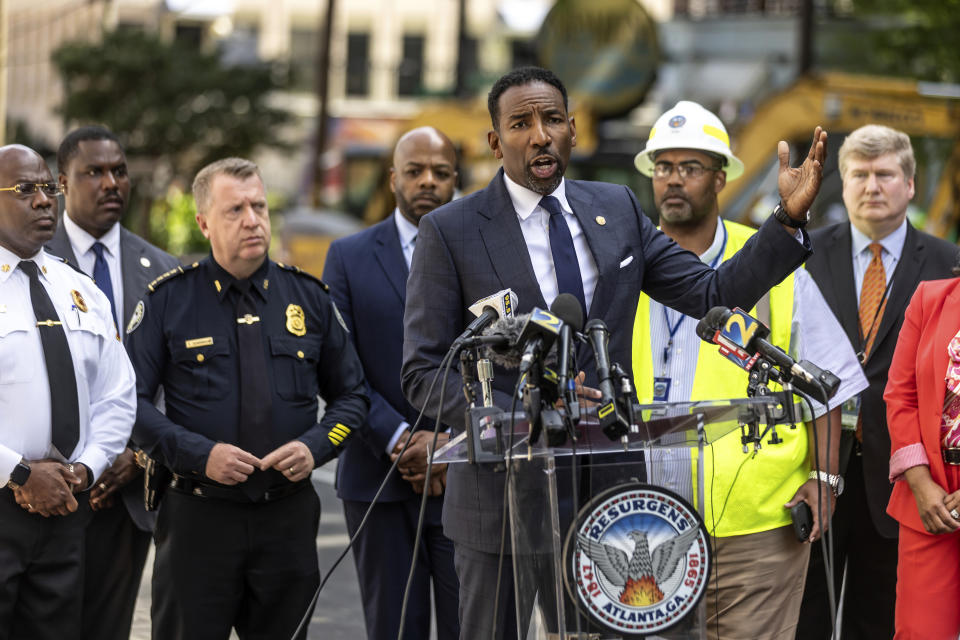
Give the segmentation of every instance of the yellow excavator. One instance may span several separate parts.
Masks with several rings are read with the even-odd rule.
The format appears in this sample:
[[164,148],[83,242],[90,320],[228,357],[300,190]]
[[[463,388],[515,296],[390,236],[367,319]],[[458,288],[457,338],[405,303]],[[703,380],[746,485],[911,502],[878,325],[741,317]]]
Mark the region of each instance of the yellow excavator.
[[723,217],[754,223],[760,222],[753,214],[770,211],[770,200],[776,197],[776,165],[775,140],[788,140],[794,149],[804,153],[809,146],[813,129],[820,124],[829,132],[828,159],[825,168],[825,178],[815,214],[837,212],[841,189],[836,161],[837,150],[846,134],[867,123],[882,124],[901,130],[911,136],[918,159],[918,172],[912,219],[928,232],[953,240],[957,240],[957,228],[960,221],[960,87],[901,79],[830,72],[805,75],[789,87],[760,103],[753,116],[745,125],[731,132],[734,151],[747,167],[744,176],[726,187],[720,194],[720,206]]

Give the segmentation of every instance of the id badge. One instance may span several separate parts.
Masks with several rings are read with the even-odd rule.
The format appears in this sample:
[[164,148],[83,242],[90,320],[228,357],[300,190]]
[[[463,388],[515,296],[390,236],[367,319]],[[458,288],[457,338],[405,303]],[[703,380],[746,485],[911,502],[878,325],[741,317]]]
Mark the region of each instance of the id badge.
[[653,400],[656,402],[667,402],[669,395],[671,382],[671,378],[667,377],[654,377],[653,394]]
[[858,395],[848,399],[841,406],[841,422],[843,430],[855,431],[859,415],[861,401],[859,393]]

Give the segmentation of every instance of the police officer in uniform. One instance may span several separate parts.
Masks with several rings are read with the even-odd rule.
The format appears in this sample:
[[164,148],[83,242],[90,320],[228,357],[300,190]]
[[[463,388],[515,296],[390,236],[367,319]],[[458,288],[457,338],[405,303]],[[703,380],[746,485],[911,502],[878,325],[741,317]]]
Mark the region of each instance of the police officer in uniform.
[[[178,268],[155,281],[128,325],[128,347],[137,375],[138,410],[134,440],[174,475],[161,504],[155,534],[152,618],[154,638],[227,640],[232,626],[241,638],[290,638],[307,609],[319,579],[315,543],[321,506],[309,480],[312,470],[335,457],[364,422],[368,407],[361,366],[344,325],[321,282],[298,269],[269,261],[270,222],[264,187],[256,164],[232,157],[202,168],[193,183],[198,225],[211,244],[212,255],[190,267]],[[166,416],[151,403],[160,384],[165,390]],[[326,401],[325,413],[317,422],[318,394]]]
[[90,514],[86,491],[125,447],[135,418],[136,404],[133,372],[115,328],[108,300],[90,278],[41,250],[56,230],[58,187],[40,155],[21,145],[0,146],[0,638],[14,640],[52,640],[76,635],[80,626],[84,529]]

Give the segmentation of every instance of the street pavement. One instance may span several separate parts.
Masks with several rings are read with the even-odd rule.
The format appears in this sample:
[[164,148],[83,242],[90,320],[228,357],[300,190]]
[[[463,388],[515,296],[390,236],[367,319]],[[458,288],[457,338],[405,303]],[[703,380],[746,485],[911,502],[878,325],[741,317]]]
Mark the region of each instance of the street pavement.
[[[321,592],[309,626],[308,638],[328,640],[362,640],[365,636],[360,596],[352,553],[348,553]],[[322,512],[317,541],[319,565],[323,577],[349,542],[341,505],[333,486],[335,464],[331,463],[313,473],[313,483],[321,501]],[[153,552],[151,548],[140,589],[130,639],[135,640],[150,640],[150,581],[153,563]]]

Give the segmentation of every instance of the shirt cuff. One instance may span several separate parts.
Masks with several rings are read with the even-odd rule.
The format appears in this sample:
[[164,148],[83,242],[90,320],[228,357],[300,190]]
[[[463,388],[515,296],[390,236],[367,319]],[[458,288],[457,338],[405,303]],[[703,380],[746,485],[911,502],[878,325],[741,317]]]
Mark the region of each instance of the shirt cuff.
[[22,455],[5,446],[0,445],[0,487],[6,486],[10,475],[22,458]]
[[894,483],[904,479],[903,475],[905,471],[913,467],[922,465],[929,466],[929,460],[922,443],[915,443],[899,448],[891,457],[889,465],[889,482]]
[[82,463],[91,470],[94,482],[100,477],[100,476],[111,464],[109,460],[98,450],[92,447],[84,450],[82,454],[76,459],[71,462]]
[[388,443],[385,452],[388,456],[393,452],[394,448],[401,437],[404,431],[409,428],[409,423],[405,421],[402,421]]

